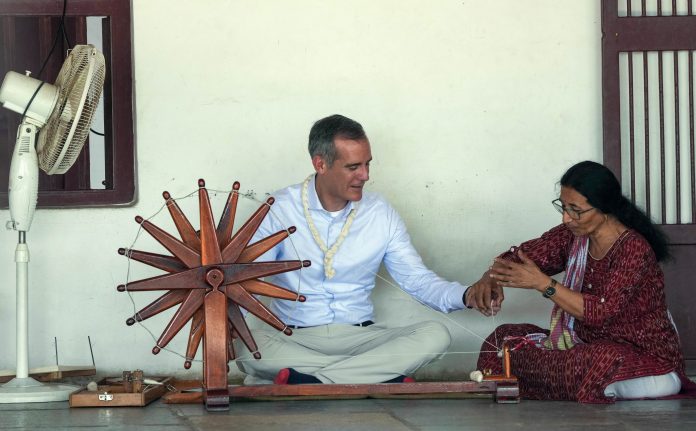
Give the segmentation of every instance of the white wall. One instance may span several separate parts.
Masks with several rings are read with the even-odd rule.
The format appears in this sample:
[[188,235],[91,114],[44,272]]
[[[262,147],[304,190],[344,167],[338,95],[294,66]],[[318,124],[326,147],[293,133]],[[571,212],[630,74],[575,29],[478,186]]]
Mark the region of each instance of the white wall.
[[[62,365],[90,363],[87,336],[91,336],[99,372],[106,375],[138,367],[154,373],[183,374],[182,359],[166,352],[151,356],[152,338],[143,328],[123,324],[134,309],[127,296],[114,288],[126,280],[127,261],[116,253],[117,248],[131,245],[137,233],[134,215],[150,216],[160,208],[164,189],[176,196],[195,190],[197,178],[204,177],[210,188],[229,188],[235,179],[262,198],[265,193],[302,180],[311,170],[305,139],[313,120],[338,112],[362,122],[371,140],[374,159],[369,189],[383,194],[397,207],[426,263],[444,277],[466,283],[476,281],[494,256],[510,245],[535,236],[560,221],[549,202],[557,196],[556,183],[567,166],[584,159],[601,160],[600,43],[599,2],[570,0],[399,0],[195,1],[133,0],[137,141],[138,203],[124,208],[38,211],[31,230],[30,359],[32,367],[53,363],[53,336],[58,337]],[[383,281],[376,294],[379,320],[396,324],[432,318],[447,323],[454,337],[453,352],[420,372],[420,377],[465,376],[474,367],[476,354],[484,337],[503,321],[528,321],[546,326],[549,306],[537,293],[509,291],[504,311],[492,320],[469,310],[444,316],[419,305]],[[14,368],[14,232],[0,233],[0,368]],[[165,319],[155,319],[147,325],[157,335],[164,329]],[[137,279],[147,272],[137,262],[132,267]],[[172,346],[183,352],[184,331]],[[155,251],[142,236],[137,248]],[[141,308],[150,297],[133,295]],[[9,219],[8,211],[2,210],[0,220]]]

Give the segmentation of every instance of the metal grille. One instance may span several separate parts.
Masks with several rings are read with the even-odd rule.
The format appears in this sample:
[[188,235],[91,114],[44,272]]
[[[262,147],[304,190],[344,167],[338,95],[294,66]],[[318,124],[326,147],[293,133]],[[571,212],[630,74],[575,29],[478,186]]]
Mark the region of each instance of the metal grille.
[[[643,51],[635,49],[619,51],[618,59],[620,113],[620,153],[621,178],[625,192],[659,224],[684,224],[696,222],[696,169],[694,162],[694,50],[658,50]],[[693,0],[617,0],[617,15],[619,20],[643,17],[673,17],[670,19],[696,15],[696,6]],[[632,36],[636,40],[649,40],[652,35],[642,35],[639,31]],[[624,36],[616,32],[615,37]]]
[[621,173],[625,191],[657,222],[663,224],[696,223],[696,168],[694,164],[694,51],[650,51],[646,52],[623,52],[619,54],[621,125]]
[[695,15],[694,9],[693,0],[618,0],[618,17],[632,16],[636,17],[645,16],[674,16]]

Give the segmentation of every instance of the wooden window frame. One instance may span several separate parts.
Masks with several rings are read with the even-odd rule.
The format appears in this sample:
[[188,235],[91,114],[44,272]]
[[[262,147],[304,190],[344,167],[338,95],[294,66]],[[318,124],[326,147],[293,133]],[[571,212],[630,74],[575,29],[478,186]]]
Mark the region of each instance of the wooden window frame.
[[[106,189],[39,190],[38,207],[89,207],[133,204],[135,197],[135,152],[133,110],[133,78],[132,55],[131,7],[130,0],[68,0],[65,17],[97,16],[107,17],[109,25],[108,40],[103,40],[103,49],[107,62],[107,74],[104,86],[105,100],[111,98],[111,103],[105,103],[104,109],[105,123],[111,123],[105,132]],[[0,4],[0,16],[45,16],[60,17],[63,12],[63,0],[3,0]],[[0,190],[0,207],[8,208],[8,190]]]

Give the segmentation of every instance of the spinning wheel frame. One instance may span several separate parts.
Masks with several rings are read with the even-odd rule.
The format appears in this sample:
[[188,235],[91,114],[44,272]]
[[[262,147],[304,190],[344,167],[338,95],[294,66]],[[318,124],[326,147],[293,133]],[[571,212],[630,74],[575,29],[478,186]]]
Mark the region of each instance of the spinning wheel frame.
[[158,354],[181,330],[187,323],[191,322],[184,366],[188,370],[202,340],[204,371],[204,397],[207,410],[225,410],[229,408],[229,394],[227,382],[228,362],[236,357],[233,345],[233,338],[240,338],[256,359],[261,359],[261,354],[239,308],[241,306],[268,324],[289,336],[293,332],[276,315],[253,296],[258,295],[303,302],[305,297],[297,293],[258,279],[262,277],[308,267],[311,263],[306,260],[255,262],[253,261],[295,232],[295,226],[280,231],[249,245],[249,243],[275,200],[271,197],[232,235],[237,207],[240,183],[235,182],[216,227],[204,179],[199,179],[199,193],[200,231],[196,231],[174,199],[165,191],[163,195],[181,241],[140,216],[135,217],[137,223],[172,254],[171,256],[136,250],[118,249],[120,254],[167,272],[167,274],[119,285],[116,290],[123,292],[165,290],[164,294],[126,320],[127,326],[145,320],[175,306],[180,305],[152,349],[152,354]]

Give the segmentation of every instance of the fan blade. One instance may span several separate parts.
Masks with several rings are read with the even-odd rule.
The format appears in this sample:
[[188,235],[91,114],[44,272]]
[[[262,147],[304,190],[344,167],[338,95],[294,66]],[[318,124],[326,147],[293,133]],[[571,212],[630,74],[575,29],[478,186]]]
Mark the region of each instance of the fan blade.
[[243,250],[251,239],[270,209],[270,205],[274,203],[274,198],[270,197],[266,202],[267,203],[262,205],[257,210],[237,232],[231,240],[227,247],[222,251],[223,262],[235,262]]
[[199,181],[199,197],[200,219],[201,255],[201,264],[206,265],[223,262],[216,233],[213,216],[208,193],[204,187],[206,183],[201,178]]
[[283,330],[286,326],[283,322],[278,319],[272,312],[259,301],[251,295],[238,284],[234,284],[226,286],[226,293],[229,298],[237,304],[278,330]]
[[182,302],[187,296],[188,292],[184,290],[174,290],[166,293],[148,305],[144,307],[133,316],[127,320],[127,325],[132,325],[133,323],[143,321],[168,309]]
[[120,248],[118,251],[120,255],[125,255],[129,258],[146,264],[159,269],[172,273],[175,272],[184,271],[188,268],[183,263],[174,257],[136,250]]
[[240,263],[252,262],[257,258],[272,248],[297,230],[292,225],[290,228],[278,232],[270,236],[248,246],[244,249],[237,260]]
[[163,192],[163,196],[166,201],[166,205],[177,229],[184,243],[196,251],[200,251],[201,242],[195,230],[176,202],[167,191]]
[[235,181],[233,185],[232,190],[229,194],[223,211],[220,218],[217,228],[217,236],[219,241],[220,249],[223,250],[228,245],[231,240],[238,200],[240,184],[239,182]]
[[139,216],[136,217],[136,222],[140,223],[143,228],[169,251],[184,263],[187,267],[192,268],[200,265],[200,254],[196,251],[153,224],[148,221],[144,220]]
[[300,302],[305,302],[305,297],[297,293],[265,281],[252,279],[238,283],[248,292],[254,295],[259,295],[288,300],[297,300]]

